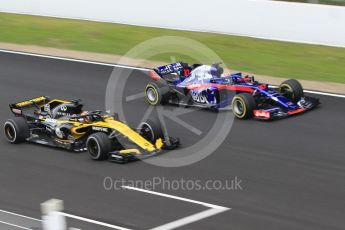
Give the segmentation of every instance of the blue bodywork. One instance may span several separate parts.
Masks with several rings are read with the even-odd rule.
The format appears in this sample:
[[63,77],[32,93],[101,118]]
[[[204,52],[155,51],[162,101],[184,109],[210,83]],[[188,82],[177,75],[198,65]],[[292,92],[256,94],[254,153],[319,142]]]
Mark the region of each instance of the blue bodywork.
[[[204,66],[196,64],[191,66],[185,63],[178,62],[156,68],[154,70],[162,79],[166,80],[169,86],[179,92],[184,92],[187,96],[191,97],[194,105],[216,108],[216,109],[227,107],[231,104],[232,99],[236,94],[245,92],[253,95],[257,100],[257,110],[268,112],[275,116],[281,116],[288,115],[288,111],[297,111],[300,109],[309,109],[316,106],[314,105],[319,103],[315,101],[310,102],[307,97],[303,97],[299,102],[295,103],[286,97],[276,89],[271,87],[267,84],[260,83],[254,80],[254,77],[245,76],[241,73],[235,73],[219,77],[215,77],[210,75],[201,75],[201,77],[196,75],[195,72]],[[175,76],[169,78],[166,76]]]

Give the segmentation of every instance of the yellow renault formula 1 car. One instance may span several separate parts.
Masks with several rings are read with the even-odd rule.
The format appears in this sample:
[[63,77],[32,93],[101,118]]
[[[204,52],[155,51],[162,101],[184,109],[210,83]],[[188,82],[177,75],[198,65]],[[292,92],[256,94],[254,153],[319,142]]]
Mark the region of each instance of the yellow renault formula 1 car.
[[108,159],[115,162],[124,163],[132,160],[145,158],[146,157],[156,155],[165,149],[173,149],[179,146],[179,139],[165,135],[157,119],[149,119],[141,124],[137,130],[131,128],[125,124],[118,120],[117,116],[104,114],[100,111],[93,111],[87,112],[82,110],[83,106],[78,99],[69,101],[57,99],[51,99],[45,96],[35,98],[14,104],[10,104],[10,108],[15,117],[7,120],[4,125],[4,131],[6,139],[13,144],[27,141],[45,145],[59,147],[74,151],[88,151],[92,159],[97,160],[103,160]]

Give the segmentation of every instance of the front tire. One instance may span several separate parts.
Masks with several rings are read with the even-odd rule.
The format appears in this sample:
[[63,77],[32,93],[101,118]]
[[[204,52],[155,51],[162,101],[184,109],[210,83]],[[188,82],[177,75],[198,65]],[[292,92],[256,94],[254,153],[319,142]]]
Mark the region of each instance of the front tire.
[[16,144],[25,142],[26,140],[30,135],[29,127],[26,120],[24,118],[20,117],[14,117],[16,118],[9,119],[5,122],[4,127],[4,131],[7,141],[13,144]]
[[232,110],[234,115],[239,119],[244,119],[251,118],[253,115],[253,110],[255,109],[256,105],[255,99],[254,98],[251,94],[245,93],[242,93],[235,95],[232,101]]
[[285,81],[280,85],[279,90],[280,88],[280,93],[284,94],[285,97],[291,100],[296,103],[297,102],[302,98],[304,94],[302,84],[301,86],[300,82],[294,79],[290,79]]
[[146,101],[151,105],[155,106],[165,102],[165,96],[169,91],[169,87],[165,85],[161,87],[160,87],[155,83],[153,82],[146,85],[145,92]]
[[87,140],[86,145],[88,151],[92,159],[95,160],[99,161],[107,159],[112,146],[111,141],[105,133],[104,133],[98,132],[100,133],[95,133],[89,136]]
[[160,138],[164,138],[163,130],[160,123],[158,119],[148,119],[147,121],[140,124],[139,129],[139,133],[147,140],[154,144],[155,144],[156,140]]

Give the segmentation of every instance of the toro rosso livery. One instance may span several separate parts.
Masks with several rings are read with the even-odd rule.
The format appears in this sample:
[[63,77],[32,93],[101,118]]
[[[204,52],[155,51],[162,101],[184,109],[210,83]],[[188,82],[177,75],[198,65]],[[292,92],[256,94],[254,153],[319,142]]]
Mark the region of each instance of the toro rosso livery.
[[218,109],[230,106],[235,116],[240,119],[253,117],[267,120],[301,113],[316,107],[319,103],[319,99],[304,96],[302,86],[297,80],[291,79],[283,82],[278,89],[274,89],[265,84],[255,81],[254,77],[244,76],[240,73],[236,73],[228,75],[223,74],[223,70],[218,64],[210,65],[202,65],[198,64],[190,65],[186,63],[179,62],[153,69],[150,73],[150,77],[154,80],[147,85],[145,89],[146,101],[152,105],[157,105],[161,103],[166,103],[191,106],[196,106],[215,109]]
[[18,143],[26,141],[62,148],[74,151],[88,151],[93,160],[99,160],[109,159],[109,160],[122,163],[158,154],[164,149],[173,149],[179,145],[179,139],[165,136],[158,121],[152,118],[141,124],[137,130],[135,130],[118,120],[116,115],[112,115],[103,114],[99,111],[83,111],[83,106],[79,100],[70,100],[50,99],[47,97],[43,96],[29,100],[10,105],[10,108],[15,117],[7,120],[4,125],[5,136],[10,143]]

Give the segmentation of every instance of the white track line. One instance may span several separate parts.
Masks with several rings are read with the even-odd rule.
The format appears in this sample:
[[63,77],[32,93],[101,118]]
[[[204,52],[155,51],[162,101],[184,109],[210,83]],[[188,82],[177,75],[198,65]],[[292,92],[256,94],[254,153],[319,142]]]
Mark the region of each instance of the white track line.
[[173,199],[187,202],[202,205],[211,208],[216,208],[214,209],[220,208],[224,208],[224,207],[207,203],[194,200],[180,197],[172,195],[161,193],[153,191],[143,189],[129,186],[122,186],[122,188],[128,189],[150,194],[159,196]]
[[[93,224],[111,228],[113,229],[122,230],[132,230],[127,228],[126,228],[109,224],[93,220],[78,216],[65,213],[61,212],[57,212],[60,214],[66,217],[67,217],[83,221],[88,222]],[[42,220],[26,216],[11,212],[3,210],[0,210],[0,212],[16,216],[32,220],[40,222],[42,222]],[[33,230],[29,228],[28,228],[1,221],[0,222],[1,223],[22,229]]]
[[[150,69],[146,68],[139,67],[135,67],[123,65],[107,63],[92,61],[83,60],[79,59],[67,58],[54,56],[48,55],[29,53],[25,52],[15,51],[0,49],[0,52],[7,53],[23,55],[29,56],[46,58],[60,60],[75,62],[90,64],[106,66],[117,67],[127,69],[139,70],[144,71],[150,71]],[[304,90],[305,92],[315,94],[329,96],[334,97],[345,98],[345,95],[331,93],[318,91],[308,90]]]
[[208,210],[192,215],[189,216],[160,226],[150,229],[153,230],[169,230],[184,226],[185,225],[190,224],[194,222],[196,222],[202,219],[208,218],[208,217],[216,215],[227,210],[215,209],[208,209]]
[[109,224],[94,220],[78,216],[65,213],[61,212],[58,212],[59,214],[64,216],[67,217],[75,219],[86,222],[91,223],[97,225],[106,227],[119,230],[132,230],[130,229],[114,225]]
[[[33,220],[38,222],[42,222],[42,220],[30,217],[15,213],[3,210],[0,210],[1,213],[3,213],[19,217],[30,220]],[[29,230],[33,230],[33,229],[21,226],[7,222],[3,221],[0,221],[1,224],[3,224],[14,227],[21,229]]]
[[21,229],[28,230],[32,230],[34,229],[24,227],[22,226],[17,225],[5,222],[1,221],[0,222],[2,224],[3,224],[14,227]]
[[0,210],[0,212],[16,216],[32,220],[40,222],[42,222],[42,220],[26,216],[11,212],[3,210]]
[[320,95],[322,95],[334,97],[345,98],[345,95],[330,93],[318,91],[308,90],[304,90],[304,92],[309,93]]
[[152,230],[168,230],[177,228],[186,225],[190,224],[217,214],[230,210],[230,208],[220,206],[207,203],[194,200],[180,197],[172,195],[156,192],[129,186],[122,186],[122,188],[133,190],[145,193],[154,195],[173,199],[187,202],[204,206],[208,207],[209,209],[180,219],[151,229]]

